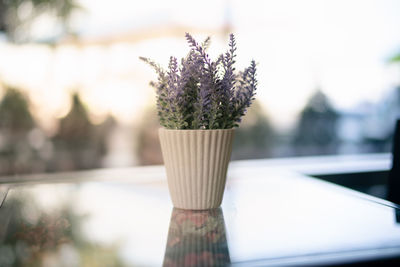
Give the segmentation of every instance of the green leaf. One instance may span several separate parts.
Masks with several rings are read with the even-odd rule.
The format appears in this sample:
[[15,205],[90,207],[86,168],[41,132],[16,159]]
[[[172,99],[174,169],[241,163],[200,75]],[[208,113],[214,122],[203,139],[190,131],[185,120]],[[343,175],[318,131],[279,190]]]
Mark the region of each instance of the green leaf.
[[393,57],[388,61],[391,63],[395,63],[400,62],[400,54],[397,55]]

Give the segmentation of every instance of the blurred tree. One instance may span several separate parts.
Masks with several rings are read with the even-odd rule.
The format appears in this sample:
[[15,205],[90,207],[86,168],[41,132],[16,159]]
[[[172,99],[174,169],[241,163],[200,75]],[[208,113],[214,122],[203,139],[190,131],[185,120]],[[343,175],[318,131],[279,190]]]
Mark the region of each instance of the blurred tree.
[[337,129],[337,123],[339,115],[331,105],[326,95],[319,90],[317,90],[311,97],[306,105],[300,114],[300,117],[293,141],[294,148],[297,155],[307,155],[330,154],[335,154],[339,143]]
[[396,122],[400,117],[400,87],[396,87],[389,91],[388,93],[374,108],[371,115],[366,119],[364,125],[364,129],[363,144],[366,146],[367,152],[374,153],[390,152],[392,149],[392,143]]
[[71,108],[68,114],[59,121],[59,128],[53,139],[56,154],[51,165],[50,169],[59,171],[82,169],[96,168],[101,166],[101,158],[106,154],[105,140],[109,130],[110,124],[114,120],[111,118],[104,125],[96,126],[90,122],[87,108],[83,104],[78,94],[74,93],[72,96],[72,103]]
[[95,126],[95,137],[94,137],[97,143],[97,145],[98,153],[102,156],[106,155],[108,152],[108,144],[107,140],[112,130],[116,128],[117,124],[118,124],[116,119],[110,114],[108,114],[105,120],[100,124]]
[[[392,143],[396,121],[400,118],[400,85],[398,85],[388,92],[388,94],[377,105],[374,109],[371,115],[366,121],[364,137],[363,142],[366,146],[368,152],[378,153],[381,152],[390,152],[392,149]],[[400,65],[400,53],[390,58],[388,63]]]
[[[77,4],[76,0],[0,0],[0,31],[6,33],[12,41],[26,41],[29,35],[26,33],[30,30],[30,26],[33,21],[44,14],[52,16],[64,29],[64,31],[68,32],[68,22],[71,16],[74,11],[82,8]],[[19,32],[23,34],[18,34]]]
[[248,111],[240,125],[240,127],[235,130],[235,135],[233,147],[233,159],[245,159],[260,158],[271,157],[273,153],[273,145],[275,142],[275,133],[259,101],[255,101]]
[[19,91],[13,88],[7,88],[4,96],[0,104],[0,129],[10,131],[14,133],[24,133],[28,131],[34,127],[34,121],[29,109],[29,105],[26,97]]
[[41,170],[44,168],[42,163],[38,162],[39,157],[36,151],[28,139],[29,135],[35,128],[35,122],[29,109],[29,103],[26,97],[19,91],[13,88],[7,88],[3,97],[0,103],[0,175],[7,175],[17,173],[25,173],[36,169]]
[[155,108],[148,108],[140,123],[138,131],[136,152],[138,156],[139,164],[142,165],[149,165],[162,164],[163,162],[160,144],[158,136],[158,128],[161,127],[158,119],[157,112]]
[[75,147],[79,147],[87,143],[90,139],[93,126],[90,122],[87,109],[82,102],[78,94],[74,93],[72,96],[72,101],[71,108],[68,114],[60,120],[59,129],[57,134],[57,138],[63,140],[68,140],[71,146]]
[[[86,108],[83,105],[78,94],[76,93],[72,95],[72,101],[69,113],[59,121],[59,127],[57,132],[53,139],[56,150],[56,154],[51,165],[52,170],[72,170],[84,167],[80,165],[87,165],[86,162],[82,162],[81,159],[83,153],[89,149],[87,147],[90,140],[90,136],[93,126],[89,120]],[[94,155],[90,155],[91,159]]]

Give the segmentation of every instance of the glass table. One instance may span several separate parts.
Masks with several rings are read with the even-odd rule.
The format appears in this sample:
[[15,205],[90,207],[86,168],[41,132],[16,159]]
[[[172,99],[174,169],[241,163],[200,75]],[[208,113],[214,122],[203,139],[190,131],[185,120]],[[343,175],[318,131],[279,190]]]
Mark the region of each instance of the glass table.
[[2,179],[0,186],[0,266],[221,266],[230,265],[239,266],[298,265],[331,265],[369,261],[396,260],[400,258],[400,219],[398,205],[310,177],[277,168],[234,162],[230,166],[227,185],[221,208],[208,211],[189,211],[174,209],[169,198],[164,168],[160,166],[122,169],[110,169],[70,173],[35,175]]

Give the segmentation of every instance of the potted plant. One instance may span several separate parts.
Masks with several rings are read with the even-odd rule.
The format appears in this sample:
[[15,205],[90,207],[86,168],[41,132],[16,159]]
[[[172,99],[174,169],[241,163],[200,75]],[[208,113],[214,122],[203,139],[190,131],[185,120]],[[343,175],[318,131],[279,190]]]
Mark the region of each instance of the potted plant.
[[234,34],[230,35],[229,47],[228,51],[212,61],[206,51],[210,41],[209,37],[200,45],[190,34],[186,33],[186,39],[190,46],[190,50],[187,56],[181,60],[180,66],[175,56],[170,58],[168,70],[164,70],[160,65],[147,58],[140,58],[154,68],[158,75],[158,81],[149,83],[156,88],[158,115],[162,126],[159,130],[159,135],[164,162],[166,166],[168,185],[173,204],[178,208],[200,210],[220,207],[225,186],[227,169],[230,160],[234,130],[254,99],[257,84],[255,60],[252,60],[250,66],[236,74],[234,66],[236,54],[236,44]]

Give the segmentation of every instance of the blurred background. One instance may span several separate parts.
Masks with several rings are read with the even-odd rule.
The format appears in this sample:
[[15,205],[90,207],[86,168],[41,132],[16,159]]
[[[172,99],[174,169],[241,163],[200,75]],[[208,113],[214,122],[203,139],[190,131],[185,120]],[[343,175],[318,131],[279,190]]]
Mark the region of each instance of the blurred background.
[[236,34],[238,47],[237,69],[242,69],[254,58],[258,63],[259,84],[257,98],[237,131],[232,159],[270,158],[315,155],[373,153],[390,151],[395,120],[400,112],[400,0],[271,0],[267,1],[211,0],[196,1],[168,0],[129,1],[125,0],[0,0],[0,175],[156,164],[162,164],[157,132],[159,126],[155,108],[155,94],[148,82],[157,78],[152,69],[139,60],[139,56],[149,57],[167,67],[169,56],[183,57],[189,51],[183,34],[188,31],[200,40],[211,35],[210,55],[216,57],[227,48],[229,32]]

